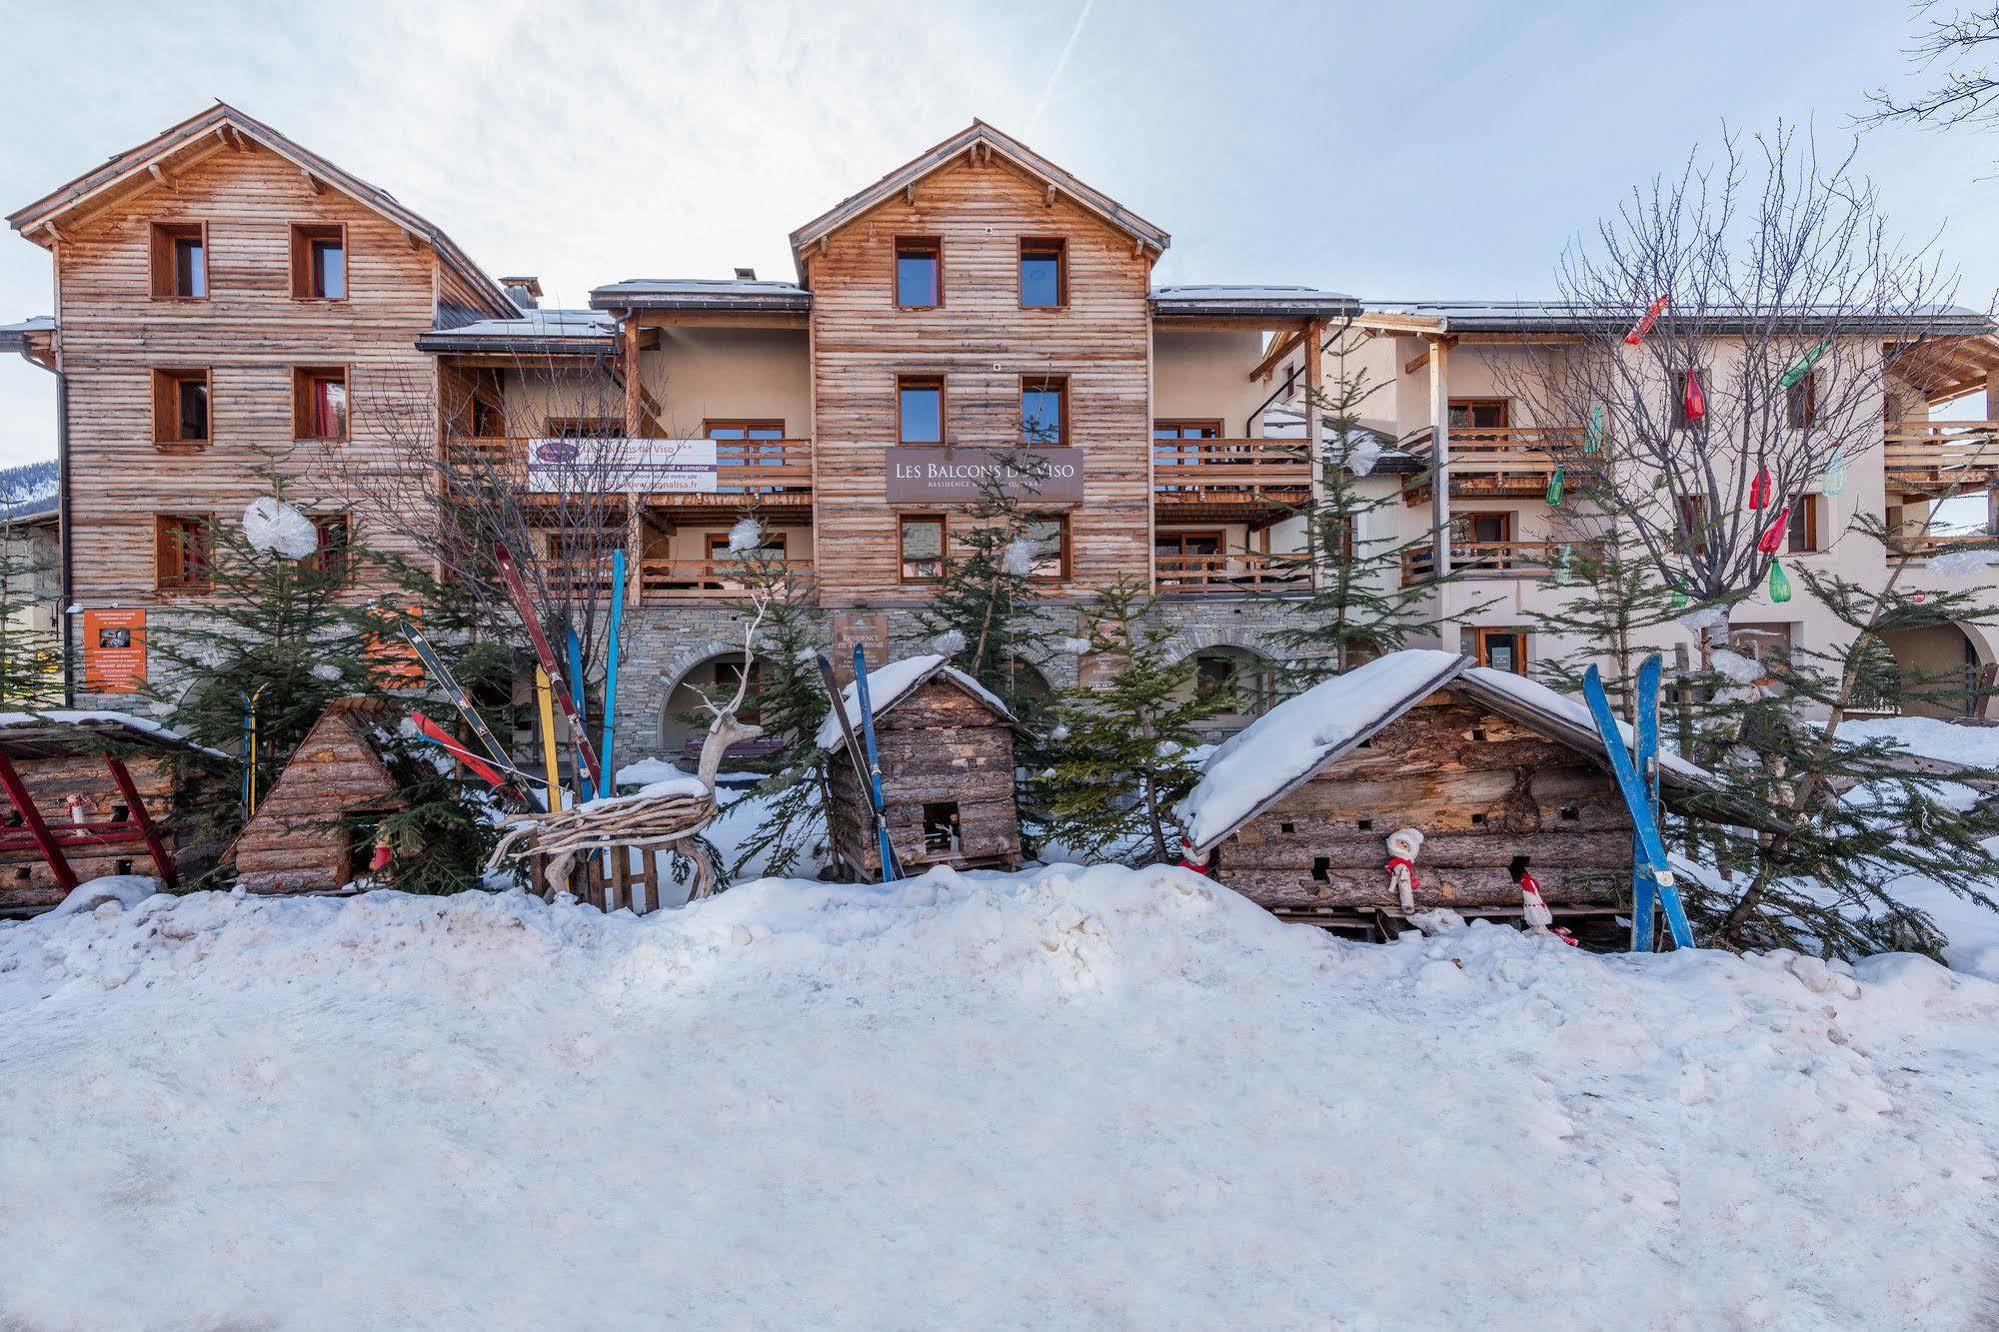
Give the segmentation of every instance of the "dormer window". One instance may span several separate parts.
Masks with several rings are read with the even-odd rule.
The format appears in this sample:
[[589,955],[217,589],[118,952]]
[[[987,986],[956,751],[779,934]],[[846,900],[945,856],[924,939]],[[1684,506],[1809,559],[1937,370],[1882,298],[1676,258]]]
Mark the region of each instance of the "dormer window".
[[1066,243],[1059,239],[1031,238],[1021,241],[1019,268],[1019,305],[1024,308],[1062,308],[1068,304],[1066,264]]
[[293,297],[298,299],[343,300],[347,297],[346,261],[343,224],[297,224],[291,228],[291,276]]
[[207,294],[205,223],[155,223],[151,232],[151,294],[156,299],[192,300],[205,299]]
[[936,237],[900,238],[895,240],[895,302],[898,307],[915,309],[939,307],[942,301],[941,243]]

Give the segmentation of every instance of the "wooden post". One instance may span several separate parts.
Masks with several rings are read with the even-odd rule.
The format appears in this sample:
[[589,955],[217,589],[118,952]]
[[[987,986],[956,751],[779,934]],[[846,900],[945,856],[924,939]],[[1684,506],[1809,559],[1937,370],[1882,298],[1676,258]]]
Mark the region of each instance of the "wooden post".
[[78,886],[78,879],[49,830],[34,802],[10,760],[4,753],[0,753],[0,785],[21,814],[25,825],[41,850],[60,887],[67,893]]
[[[1433,459],[1431,520],[1434,531],[1433,572],[1440,581],[1451,573],[1450,548],[1451,509],[1449,491],[1449,428],[1448,341],[1439,337],[1430,342],[1429,377]],[[1441,633],[1443,594],[1439,589],[1437,600],[1440,615],[1439,626]]]
[[[1322,450],[1318,408],[1322,379],[1320,339],[1322,324],[1316,320],[1306,320],[1303,329],[1302,349],[1304,377],[1304,415],[1311,484],[1311,498],[1316,512],[1322,502],[1324,486],[1321,471]],[[1311,570],[1313,586],[1318,588],[1322,581],[1321,552],[1314,550]]]
[[625,434],[628,439],[641,438],[640,353],[640,329],[638,312],[633,310],[623,325],[623,367],[625,395]]
[[129,821],[136,826],[163,883],[170,888],[176,885],[177,877],[173,859],[149,814],[125,765],[119,757],[108,753],[104,756],[107,768],[130,811]]

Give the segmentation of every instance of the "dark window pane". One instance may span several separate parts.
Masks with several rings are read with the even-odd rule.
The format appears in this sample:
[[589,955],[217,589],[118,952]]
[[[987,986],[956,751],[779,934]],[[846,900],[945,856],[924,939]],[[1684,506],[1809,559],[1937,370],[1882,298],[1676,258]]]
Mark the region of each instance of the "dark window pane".
[[941,443],[941,390],[934,386],[906,386],[901,389],[901,427],[900,440],[904,443]]
[[1021,305],[1029,307],[1055,307],[1062,304],[1061,283],[1061,259],[1057,253],[1023,253],[1020,264],[1020,281]]
[[338,299],[345,297],[344,250],[340,243],[328,241],[314,241],[312,247],[314,294],[323,298]]
[[932,518],[905,518],[901,524],[901,577],[905,579],[923,579],[941,577],[944,527],[942,521]]
[[1026,523],[1023,535],[1033,546],[1033,558],[1030,567],[1030,577],[1059,578],[1063,570],[1067,525],[1060,519],[1035,519]]
[[208,390],[205,382],[198,380],[183,380],[178,383],[178,438],[182,440],[201,440],[208,438]]
[[205,249],[198,239],[182,238],[174,242],[175,274],[175,294],[185,297],[205,297]]
[[1064,389],[1058,385],[1024,390],[1022,396],[1023,438],[1032,443],[1059,443],[1062,439]]
[[934,306],[938,304],[938,257],[932,253],[902,253],[897,256],[896,269],[897,304],[904,306]]

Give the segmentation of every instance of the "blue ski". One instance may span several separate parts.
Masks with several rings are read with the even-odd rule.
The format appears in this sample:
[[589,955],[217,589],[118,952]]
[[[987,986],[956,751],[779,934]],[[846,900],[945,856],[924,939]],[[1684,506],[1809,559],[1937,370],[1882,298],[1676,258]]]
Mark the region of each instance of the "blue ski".
[[1634,766],[1617,719],[1610,706],[1598,669],[1591,665],[1584,678],[1584,696],[1603,742],[1617,785],[1633,821],[1639,854],[1634,860],[1634,874],[1649,876],[1667,915],[1669,928],[1677,947],[1692,948],[1693,939],[1647,791]]
[[867,759],[871,801],[876,815],[875,821],[884,883],[900,879],[902,874],[893,849],[886,822],[885,799],[874,728],[864,647],[857,643],[854,650],[856,698],[861,721]]
[[[1656,822],[1658,812],[1658,695],[1662,662],[1658,654],[1652,654],[1642,663],[1637,678],[1636,747],[1636,768]],[[1633,911],[1632,952],[1652,952],[1657,893],[1654,881],[1638,867],[1643,858],[1642,846],[1634,832],[1633,853]]]
[[620,548],[613,551],[604,696],[603,738],[600,755],[606,795],[617,795],[616,769],[612,759],[619,662],[622,607],[625,595],[626,567],[624,550]]
[[[586,698],[583,673],[581,641],[573,627],[567,633],[568,679],[576,723],[579,748],[588,746]],[[579,761],[576,767],[581,802],[587,802],[595,798],[592,781],[584,765]],[[599,769],[606,780],[612,780],[608,767]]]

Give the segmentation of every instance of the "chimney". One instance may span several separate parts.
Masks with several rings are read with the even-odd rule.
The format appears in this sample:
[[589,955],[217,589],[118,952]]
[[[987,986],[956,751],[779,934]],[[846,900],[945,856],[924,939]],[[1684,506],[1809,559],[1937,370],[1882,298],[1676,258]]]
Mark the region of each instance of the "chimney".
[[734,276],[737,281],[756,281],[756,273],[753,267],[735,267]]
[[538,299],[544,294],[537,276],[507,276],[498,279],[506,294],[517,308],[524,311],[538,308]]

